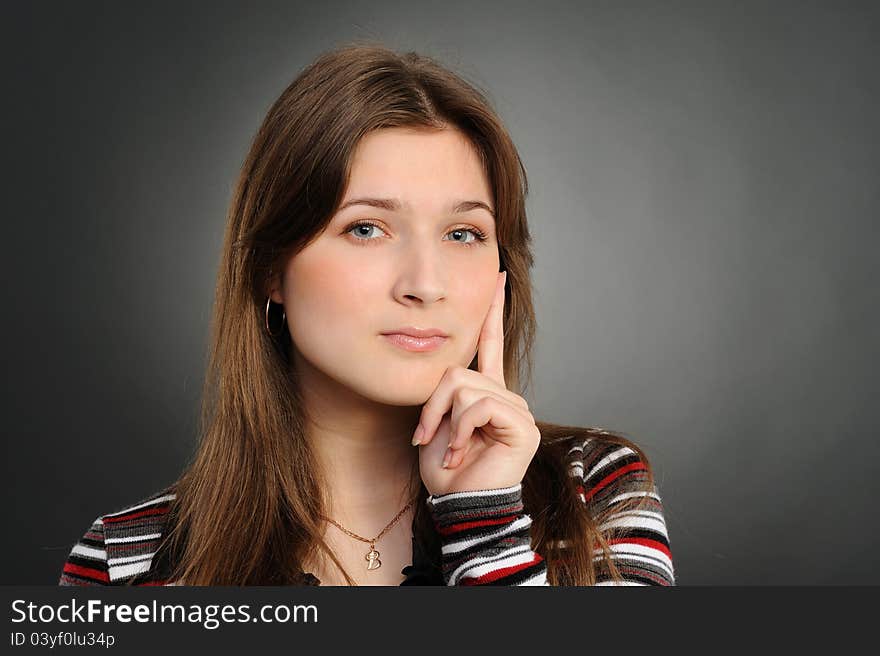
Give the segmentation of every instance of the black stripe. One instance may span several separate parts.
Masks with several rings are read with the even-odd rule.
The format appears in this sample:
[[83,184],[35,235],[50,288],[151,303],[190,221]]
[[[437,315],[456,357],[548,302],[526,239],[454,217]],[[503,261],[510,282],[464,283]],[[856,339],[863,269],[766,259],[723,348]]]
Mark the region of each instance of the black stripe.
[[450,554],[444,557],[444,563],[455,561],[461,562],[470,557],[479,554],[484,551],[492,549],[504,549],[504,550],[524,544],[530,544],[530,526],[523,526],[515,531],[499,536],[487,536],[488,541],[478,542],[465,549],[454,554]]
[[530,526],[524,526],[514,531],[506,533],[503,535],[488,535],[484,532],[476,535],[484,537],[463,550],[457,552],[453,555],[446,556],[446,559],[454,558],[456,560],[460,560],[470,555],[478,554],[482,551],[495,547],[495,545],[502,544],[501,548],[505,549],[514,546],[518,546],[520,542],[528,543],[530,538]]
[[[510,543],[498,541],[482,545],[482,549],[470,549],[455,558],[446,557],[443,561],[443,567],[450,574],[456,570],[463,564],[476,558],[480,559],[478,566],[489,565],[502,559],[520,555],[532,549],[526,539],[518,539],[514,542]],[[515,554],[510,551],[517,550]]]
[[86,546],[103,549],[104,545],[103,537],[99,539],[88,538],[84,536],[84,537],[79,540],[79,543]]
[[[622,527],[619,529],[610,529],[610,532],[606,533],[604,537],[613,539],[628,538],[643,538],[652,540],[662,544],[669,549],[669,542],[665,536],[655,531],[641,528]],[[612,532],[616,530],[624,531],[619,534]]]
[[75,554],[71,554],[66,561],[71,564],[89,568],[105,572],[107,571],[107,564],[105,560],[94,560]]

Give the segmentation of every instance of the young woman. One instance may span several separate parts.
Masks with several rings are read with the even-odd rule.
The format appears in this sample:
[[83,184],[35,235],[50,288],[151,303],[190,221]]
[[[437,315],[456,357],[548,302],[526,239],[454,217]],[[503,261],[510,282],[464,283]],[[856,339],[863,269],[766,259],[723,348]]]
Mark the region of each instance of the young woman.
[[531,248],[525,208],[526,173],[510,136],[480,90],[429,58],[361,43],[326,53],[305,69],[272,105],[245,160],[231,204],[217,289],[198,452],[178,481],[134,505],[99,517],[71,551],[60,578],[61,585],[526,585],[675,584],[661,501],[645,454],[627,438],[601,429],[557,425],[536,420],[521,393],[520,366],[531,376],[535,321],[530,286]]

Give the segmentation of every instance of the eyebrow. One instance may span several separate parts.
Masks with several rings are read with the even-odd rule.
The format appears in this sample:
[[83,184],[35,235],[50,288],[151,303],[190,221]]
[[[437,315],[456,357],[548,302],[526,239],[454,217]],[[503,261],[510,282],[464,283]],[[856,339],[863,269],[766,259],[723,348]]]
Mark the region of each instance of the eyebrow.
[[[389,211],[399,211],[402,206],[401,202],[394,198],[380,198],[364,197],[352,199],[346,202],[339,208],[339,212],[353,205],[365,205],[382,209]],[[484,202],[475,200],[468,200],[458,202],[453,206],[452,213],[462,213],[477,209],[484,209],[494,218],[495,214],[492,208]]]

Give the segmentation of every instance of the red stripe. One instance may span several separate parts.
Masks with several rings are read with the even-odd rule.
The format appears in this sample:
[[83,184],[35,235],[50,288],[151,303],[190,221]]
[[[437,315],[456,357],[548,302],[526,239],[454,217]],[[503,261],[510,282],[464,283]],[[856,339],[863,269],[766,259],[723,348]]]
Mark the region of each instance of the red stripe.
[[62,571],[69,574],[74,574],[81,577],[97,580],[105,583],[109,583],[109,575],[107,572],[70,563],[66,563]]
[[599,491],[613,481],[627,473],[634,471],[647,469],[646,465],[643,462],[640,461],[631,463],[611,473],[604,478],[586,494],[586,500],[588,501]]
[[615,539],[609,540],[609,544],[636,544],[660,551],[666,555],[671,559],[671,553],[669,548],[661,542],[645,538],[624,537]]
[[491,571],[479,577],[463,577],[461,580],[461,585],[478,585],[487,584],[525,569],[543,561],[543,559],[539,554],[534,553],[532,561]]
[[438,529],[441,535],[449,535],[471,528],[486,526],[491,526],[511,523],[517,517],[508,517],[510,518],[493,519],[465,522],[454,524]]
[[124,515],[111,517],[104,517],[103,520],[104,524],[121,522],[141,517],[153,515],[163,515],[168,513],[169,506],[158,508],[151,508]]

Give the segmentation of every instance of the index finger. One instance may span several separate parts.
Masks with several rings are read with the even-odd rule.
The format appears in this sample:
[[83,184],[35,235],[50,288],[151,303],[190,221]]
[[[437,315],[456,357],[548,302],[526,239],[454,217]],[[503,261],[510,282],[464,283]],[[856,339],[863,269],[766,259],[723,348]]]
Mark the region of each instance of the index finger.
[[505,389],[503,356],[504,352],[503,331],[503,315],[507,272],[503,271],[496,281],[496,293],[483,324],[480,335],[478,347],[478,371],[502,385]]

